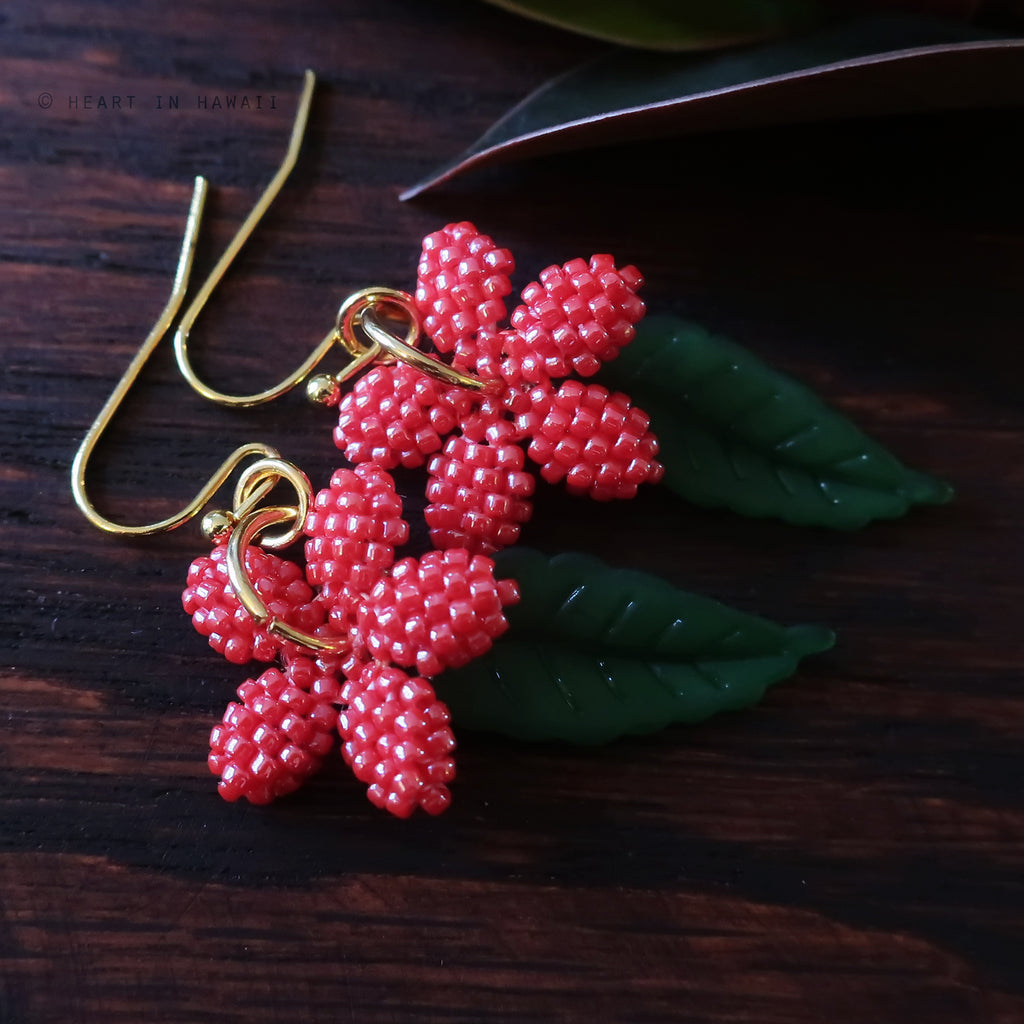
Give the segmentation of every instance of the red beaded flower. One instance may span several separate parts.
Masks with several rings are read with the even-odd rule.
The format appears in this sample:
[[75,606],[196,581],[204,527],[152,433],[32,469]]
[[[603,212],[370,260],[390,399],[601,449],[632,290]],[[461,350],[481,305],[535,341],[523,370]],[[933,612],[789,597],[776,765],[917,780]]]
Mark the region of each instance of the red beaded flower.
[[[482,398],[459,388],[444,386],[406,365],[380,366],[360,379],[341,402],[335,441],[353,463],[372,461],[385,468],[429,464],[427,519],[436,548],[458,545],[485,554],[514,542],[530,513],[533,482],[514,451],[527,440],[526,454],[541,466],[541,475],[550,482],[564,480],[569,491],[601,500],[634,497],[639,483],[659,481],[663,473],[647,414],[632,405],[627,395],[572,380],[555,383],[571,374],[590,377],[632,340],[646,308],[636,293],[643,279],[632,265],[617,269],[611,256],[600,255],[547,268],[522,293],[522,304],[513,309],[510,328],[500,329],[514,263],[510,253],[466,222],[450,225],[424,239],[415,298],[426,332],[441,353],[451,354],[454,366],[495,382],[493,392]],[[445,444],[443,434],[459,431]]]
[[486,652],[509,625],[502,609],[520,597],[513,580],[495,580],[492,560],[457,547],[395,562],[395,546],[406,542],[408,530],[392,477],[374,463],[336,471],[329,486],[316,494],[306,518],[306,580],[299,565],[250,546],[245,553],[245,571],[271,617],[307,633],[348,639],[343,653],[313,657],[293,640],[283,641],[266,625],[258,625],[241,603],[227,574],[226,537],[220,537],[211,555],[193,561],[182,603],[213,647],[234,663],[279,658],[283,664],[243,683],[211,735],[210,770],[220,776],[219,791],[224,799],[266,803],[297,788],[320,767],[330,748],[335,724],[342,737],[342,753],[358,778],[367,783],[370,801],[402,818],[419,808],[436,815],[451,803],[447,785],[454,777],[453,742],[447,707],[437,699],[428,678]]

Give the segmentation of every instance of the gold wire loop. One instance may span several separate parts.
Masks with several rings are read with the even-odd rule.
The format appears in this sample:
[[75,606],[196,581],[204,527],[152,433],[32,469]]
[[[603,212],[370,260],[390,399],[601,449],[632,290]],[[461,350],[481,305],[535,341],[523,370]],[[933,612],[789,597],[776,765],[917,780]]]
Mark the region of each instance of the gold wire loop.
[[400,315],[407,322],[405,344],[413,349],[420,335],[419,316],[411,296],[400,290],[379,286],[362,289],[348,296],[340,306],[336,319],[337,339],[353,361],[334,378],[340,383],[348,379],[372,361],[395,362],[394,358],[388,358],[386,349],[368,337],[362,329],[364,315],[375,307],[383,306]]
[[336,327],[340,342],[351,355],[357,356],[365,352],[368,346],[359,340],[356,332],[365,312],[379,306],[386,306],[403,315],[407,321],[406,344],[413,347],[420,334],[420,320],[412,296],[401,290],[380,286],[375,286],[362,289],[348,296],[340,306],[336,319]]
[[228,541],[226,563],[231,585],[243,606],[257,624],[265,627],[268,632],[315,652],[330,653],[345,653],[351,646],[347,637],[317,637],[297,629],[271,615],[250,579],[245,568],[245,554],[248,548],[265,529],[291,521],[301,528],[298,508],[283,506],[269,506],[250,511],[239,519]]
[[293,525],[290,529],[281,533],[262,537],[261,546],[274,549],[286,547],[294,542],[301,536],[308,512],[312,493],[312,486],[306,474],[293,464],[282,458],[264,458],[249,465],[240,476],[234,492],[232,518],[239,521],[256,509],[260,501],[283,479],[294,487],[297,500]]
[[96,446],[118,410],[124,398],[136,381],[150,356],[173,322],[186,292],[208,186],[204,177],[196,177],[186,225],[170,296],[162,312],[82,440],[75,455],[71,469],[71,490],[76,505],[91,524],[107,533],[129,536],[146,536],[175,529],[194,517],[208,502],[240,463],[254,455],[266,458],[279,458],[279,452],[267,445],[254,443],[241,446],[228,456],[191,501],[179,512],[153,523],[140,525],[127,525],[116,523],[99,513],[88,496],[86,479],[89,462]]
[[419,371],[449,385],[480,393],[500,391],[502,386],[500,381],[483,379],[460,371],[423,352],[392,334],[378,321],[371,308],[362,313],[360,325],[362,329],[373,342],[393,357],[412,366]]
[[212,388],[200,379],[191,365],[188,354],[189,337],[196,320],[227,271],[278,194],[296,163],[308,120],[316,78],[312,70],[305,70],[304,83],[285,156],[273,177],[228,245],[182,317],[174,337],[175,357],[181,372],[193,389],[203,397],[223,405],[233,407],[249,407],[265,403],[283,395],[303,380],[332,349],[336,340],[336,333],[333,329],[296,370],[275,386],[251,395],[230,395]]
[[[457,370],[415,347],[421,332],[420,318],[412,296],[400,290],[378,286],[361,290],[348,297],[340,308],[336,322],[342,345],[353,358],[353,363],[335,378],[341,383],[371,361],[387,362],[402,361],[446,384],[477,392],[489,391],[497,384]],[[376,315],[381,308],[400,313],[408,323],[404,340],[391,333]],[[369,343],[360,339],[361,333]]]
[[[383,287],[365,289],[349,297],[342,305],[335,328],[328,332],[300,366],[278,383],[262,391],[247,395],[231,395],[212,387],[201,380],[191,364],[188,351],[190,335],[197,319],[233,262],[275,199],[296,164],[307,124],[316,76],[307,70],[286,153],[278,169],[226,248],[181,318],[174,336],[174,352],[179,369],[192,388],[204,398],[225,406],[243,408],[263,404],[280,397],[305,380],[339,341],[352,359],[350,363],[332,379],[339,384],[350,378],[374,361],[401,360],[447,384],[478,392],[491,390],[495,384],[455,370],[414,347],[420,333],[419,318],[411,297],[406,293]],[[383,304],[401,310],[409,320],[405,340],[393,336],[374,315],[375,308]]]

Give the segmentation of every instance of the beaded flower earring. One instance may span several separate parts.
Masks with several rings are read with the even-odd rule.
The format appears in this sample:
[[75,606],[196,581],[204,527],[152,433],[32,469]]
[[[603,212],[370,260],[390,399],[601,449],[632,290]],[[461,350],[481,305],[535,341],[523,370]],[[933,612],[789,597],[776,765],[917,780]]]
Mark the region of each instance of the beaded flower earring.
[[420,371],[401,363],[373,368],[340,401],[335,441],[351,462],[410,467],[428,464],[426,517],[435,547],[458,545],[489,554],[514,542],[529,515],[534,478],[524,471],[526,456],[539,465],[542,478],[551,483],[564,481],[570,492],[601,500],[634,497],[640,484],[657,482],[663,475],[648,417],[625,394],[577,379],[589,377],[631,341],[646,308],[636,293],[643,281],[635,267],[617,268],[609,254],[547,268],[524,290],[507,329],[498,326],[507,316],[503,297],[511,292],[512,256],[467,222],[450,225],[425,238],[414,299],[425,332],[439,351],[453,356],[453,366],[490,382],[489,389],[475,395],[426,383]]
[[[170,301],[83,440],[72,466],[72,491],[79,508],[93,525],[112,534],[142,536],[173,529],[195,517],[242,462],[257,457],[239,476],[231,510],[206,513],[202,531],[214,544],[213,552],[192,562],[182,603],[198,631],[231,663],[278,662],[241,686],[211,736],[210,769],[220,777],[219,791],[228,801],[244,797],[258,805],[295,790],[319,768],[340,731],[343,755],[375,804],[402,818],[419,807],[435,815],[450,802],[454,743],[447,707],[436,697],[430,678],[486,652],[508,625],[502,608],[519,600],[515,582],[495,579],[493,561],[460,548],[395,561],[395,548],[409,537],[400,501],[389,473],[372,463],[336,472],[330,486],[313,498],[307,476],[270,446],[250,443],[235,450],[183,510],[156,523],[124,526],[102,516],[87,496],[86,479],[89,460],[98,441],[179,310],[186,290],[206,191],[206,180],[197,178]],[[290,545],[313,525],[321,532],[307,544],[315,556],[307,583],[302,567],[269,551]],[[294,504],[263,504],[280,482],[294,489]],[[343,318],[342,335],[358,348],[356,329]]]
[[[623,393],[577,379],[590,377],[631,342],[646,308],[637,293],[644,280],[634,266],[617,267],[609,254],[549,267],[525,289],[508,326],[503,328],[514,262],[511,254],[467,222],[452,224],[424,239],[414,295],[384,287],[366,288],[344,301],[333,329],[298,368],[278,384],[254,395],[232,395],[212,388],[198,377],[188,357],[189,336],[198,316],[294,167],[307,118],[315,78],[308,72],[285,159],[181,319],[174,340],[180,372],[200,395],[225,406],[246,407],[271,401],[305,380],[309,397],[318,404],[340,406],[334,441],[351,463],[381,468],[428,466],[426,519],[435,548],[459,547],[490,554],[516,541],[532,510],[533,476],[525,471],[527,457],[539,465],[542,478],[598,500],[634,497],[640,484],[659,482],[658,442],[649,428],[649,417]],[[339,343],[351,359],[339,374],[309,376],[314,367]],[[423,333],[450,364],[415,348]],[[343,395],[340,385],[377,362]],[[384,322],[389,314],[399,334]]]

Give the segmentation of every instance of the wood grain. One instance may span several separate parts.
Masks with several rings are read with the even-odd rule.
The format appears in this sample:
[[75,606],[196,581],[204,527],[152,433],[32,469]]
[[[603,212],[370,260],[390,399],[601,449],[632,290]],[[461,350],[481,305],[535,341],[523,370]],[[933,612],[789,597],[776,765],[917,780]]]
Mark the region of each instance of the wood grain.
[[[0,92],[2,622],[0,777],[0,1018],[7,1024],[401,1021],[460,1022],[1013,1022],[1024,1019],[1024,874],[1022,582],[1024,233],[1019,111],[977,111],[746,133],[583,153],[475,175],[413,206],[395,196],[462,147],[533,86],[601,48],[471,3],[399,0],[242,5],[11,2],[2,13]],[[516,253],[524,282],[547,263],[604,250],[645,269],[649,307],[697,318],[807,381],[912,465],[954,482],[957,502],[848,535],[696,511],[656,491],[621,506],[589,507],[545,488],[525,540],[546,550],[583,549],[785,622],[822,621],[841,639],[752,711],[592,751],[461,736],[455,806],[440,820],[393,821],[374,811],[342,765],[332,765],[298,796],[268,809],[223,805],[204,764],[208,730],[245,674],[213,654],[179,611],[185,566],[203,548],[194,530],[129,544],[94,533],[70,502],[67,473],[78,441],[165,300],[194,174],[214,185],[195,276],[207,271],[280,157],[304,66],[322,75],[298,172],[195,335],[204,374],[242,390],[272,381],[321,337],[343,295],[370,282],[409,287],[422,235],[451,219],[472,219]],[[228,414],[189,395],[161,350],[97,462],[91,484],[105,510],[140,522],[180,505],[231,446],[257,438],[277,445],[321,482],[338,460],[327,417],[292,398],[268,409]],[[276,96],[273,110],[210,109],[195,96]],[[132,109],[96,109],[98,96],[136,96]],[[422,478],[401,480],[413,511],[422,506]],[[154,105],[179,94],[177,111]]]

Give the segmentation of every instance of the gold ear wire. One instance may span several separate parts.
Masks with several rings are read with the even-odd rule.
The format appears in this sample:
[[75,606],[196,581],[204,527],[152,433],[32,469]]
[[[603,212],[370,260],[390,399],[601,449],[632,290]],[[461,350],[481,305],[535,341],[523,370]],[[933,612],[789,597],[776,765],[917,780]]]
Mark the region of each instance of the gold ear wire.
[[304,83],[285,156],[273,177],[226,248],[182,317],[174,337],[175,357],[181,372],[193,389],[203,397],[222,405],[234,407],[250,407],[268,402],[284,394],[302,381],[332,348],[337,340],[337,332],[333,329],[296,370],[279,383],[263,391],[249,395],[230,395],[212,388],[200,379],[191,365],[187,349],[190,333],[199,315],[235,259],[276,197],[295,165],[306,129],[316,78],[312,70],[305,70]]
[[[191,364],[188,353],[190,334],[198,317],[243,247],[277,196],[296,163],[305,132],[316,79],[313,71],[307,70],[286,153],[278,169],[230,242],[183,315],[174,336],[174,353],[181,373],[193,389],[204,398],[228,407],[243,408],[263,404],[282,396],[308,377],[312,371],[338,343],[351,361],[336,376],[322,375],[310,380],[307,392],[314,401],[336,401],[338,385],[374,361],[383,358],[398,358],[448,384],[474,391],[491,390],[498,385],[456,370],[418,351],[414,346],[420,332],[419,316],[411,296],[393,289],[380,287],[363,289],[346,299],[339,311],[335,325],[297,369],[278,383],[262,391],[247,395],[232,395],[215,389],[200,379]],[[393,335],[375,318],[374,311],[379,305],[400,312],[407,322],[405,341]]]
[[[82,440],[73,461],[71,471],[71,489],[77,506],[92,525],[108,533],[130,536],[145,536],[174,529],[191,519],[202,509],[240,463],[251,456],[280,460],[277,450],[260,442],[240,446],[224,461],[194,498],[178,513],[154,523],[142,525],[125,525],[116,523],[100,514],[87,496],[86,477],[89,460],[98,442],[152,353],[174,321],[186,293],[208,186],[204,177],[196,177],[187,221],[170,297],[161,314]],[[269,490],[272,484],[266,484],[264,489]]]

